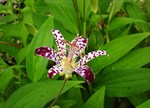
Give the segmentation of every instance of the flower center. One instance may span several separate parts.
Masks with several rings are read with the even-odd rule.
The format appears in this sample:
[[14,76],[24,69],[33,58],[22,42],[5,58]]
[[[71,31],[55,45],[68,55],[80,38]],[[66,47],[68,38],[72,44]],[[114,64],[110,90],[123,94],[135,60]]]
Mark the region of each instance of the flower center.
[[75,61],[71,61],[71,63],[67,58],[63,58],[60,64],[61,64],[61,68],[63,69],[63,72],[60,73],[60,75],[64,75],[65,73],[65,78],[68,79],[72,77],[72,72],[75,70],[73,69],[77,67],[77,63],[76,65]]

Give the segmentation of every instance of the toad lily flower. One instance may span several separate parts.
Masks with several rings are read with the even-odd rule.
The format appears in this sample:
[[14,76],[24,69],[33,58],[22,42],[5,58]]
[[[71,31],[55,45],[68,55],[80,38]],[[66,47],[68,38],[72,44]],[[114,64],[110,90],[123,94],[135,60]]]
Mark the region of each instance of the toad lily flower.
[[[58,52],[57,52],[53,49],[46,46],[40,47],[35,50],[35,54],[41,56],[42,56],[50,60],[52,60],[56,62],[56,66],[55,64],[48,72],[48,76],[49,78],[53,78],[54,76],[58,74],[62,76],[63,75],[65,75],[65,78],[68,79],[72,77],[72,74],[74,71],[85,79],[89,83],[91,83],[94,79],[95,78],[94,74],[90,68],[89,66],[85,65],[87,62],[101,55],[108,55],[106,52],[101,50],[93,51],[84,56],[83,58],[81,57],[79,61],[76,61],[77,57],[82,56],[81,55],[84,51],[88,41],[88,39],[84,37],[78,36],[70,42],[66,41],[62,35],[59,30],[57,30],[53,29],[52,32],[54,36],[58,50]],[[67,48],[66,47],[67,44],[69,47],[69,49]]]

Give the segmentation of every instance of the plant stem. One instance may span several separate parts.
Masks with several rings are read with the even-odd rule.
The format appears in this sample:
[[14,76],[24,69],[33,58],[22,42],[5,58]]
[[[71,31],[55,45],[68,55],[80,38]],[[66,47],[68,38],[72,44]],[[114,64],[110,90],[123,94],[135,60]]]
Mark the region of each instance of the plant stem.
[[58,94],[52,103],[48,108],[51,108],[56,102],[63,90],[67,81],[67,79],[64,79],[64,81],[60,90]]
[[[101,18],[103,28],[104,26],[104,30],[106,37],[106,43],[109,43],[109,35],[106,29],[107,29],[107,26],[102,16],[102,14],[100,10],[100,8],[98,12]],[[109,21],[108,20],[108,22],[109,22]]]
[[116,1],[114,1],[116,0],[112,1],[112,9],[109,16],[107,25],[109,25],[110,21],[114,14],[115,4]]
[[88,84],[88,87],[90,95],[92,96],[92,93],[91,86],[92,85]]
[[20,47],[16,44],[11,44],[6,42],[0,41],[0,44],[11,46],[19,48]]

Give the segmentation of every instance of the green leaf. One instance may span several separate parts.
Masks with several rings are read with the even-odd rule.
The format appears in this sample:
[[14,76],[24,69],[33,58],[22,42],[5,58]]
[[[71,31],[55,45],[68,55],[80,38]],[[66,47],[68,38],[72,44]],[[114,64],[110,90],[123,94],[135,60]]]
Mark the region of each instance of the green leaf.
[[76,101],[72,99],[68,99],[70,100],[66,99],[66,97],[64,98],[61,100],[60,100],[57,102],[60,107],[61,105],[61,108],[72,108],[73,105],[75,105]]
[[76,17],[73,4],[71,0],[62,0],[64,1],[56,0],[47,0],[43,1],[39,0],[35,3],[35,8],[37,11],[41,11],[42,9],[42,12],[49,13],[49,12],[54,16],[54,20],[55,18],[56,20],[61,22],[62,23],[64,28],[74,34],[76,34],[78,32],[76,22]]
[[16,15],[12,14],[8,15],[5,16],[0,18],[0,24],[5,24],[13,21],[17,19],[18,17]]
[[131,24],[134,22],[138,22],[145,23],[145,22],[139,19],[126,17],[118,17],[113,20],[112,21],[110,24],[108,29],[106,29],[110,32],[114,30],[118,29],[126,25]]
[[56,105],[51,108],[60,108],[60,107]]
[[5,89],[14,76],[13,73],[13,68],[21,68],[24,66],[18,65],[13,65],[15,66],[11,66],[7,68],[0,72],[0,91],[6,90]]
[[[108,70],[108,68],[111,69],[111,68],[114,69],[131,68],[138,68],[150,62],[150,55],[149,57],[150,51],[150,47],[144,47],[146,48],[142,48],[132,51],[118,61],[107,68]],[[138,57],[138,61],[137,59]]]
[[4,65],[2,66],[8,66],[6,62],[0,57],[0,66]]
[[91,6],[91,10],[93,13],[97,13],[98,9],[98,0],[90,0],[91,2],[90,1]]
[[83,100],[82,102],[82,95],[80,89],[82,88],[76,87],[73,88],[69,90],[68,98],[74,100],[75,102],[73,106],[75,108],[80,108],[82,104]]
[[0,72],[0,91],[3,92],[7,86],[14,76],[13,75],[13,71],[12,67],[9,67]]
[[89,99],[83,106],[82,108],[104,108],[104,104],[105,92],[105,86],[103,86],[103,87],[96,91]]
[[149,108],[150,106],[150,99],[140,105],[135,108]]
[[144,93],[139,93],[141,94],[132,95],[134,96],[127,97],[130,102],[135,106],[137,106],[141,104],[150,98]]
[[90,65],[90,66],[94,71],[97,74],[100,70],[109,65],[113,63],[126,54],[140,42],[145,38],[149,36],[150,34],[149,32],[144,32],[146,33],[141,33],[130,35],[115,39],[104,45],[105,46],[101,49],[105,49],[108,52],[109,56],[110,57],[104,57],[102,56],[95,59],[91,61],[89,65]]
[[30,34],[35,35],[37,32],[37,30],[33,25],[29,24],[26,23],[25,26]]
[[[79,13],[83,19],[84,17],[84,12],[83,10],[84,6],[84,2],[85,4],[85,19],[88,19],[91,11],[91,7],[90,0],[85,0],[85,3],[84,0],[77,0],[78,9],[79,9]],[[76,11],[77,11],[77,10],[73,10]]]
[[135,21],[136,26],[141,30],[144,32],[150,31],[149,30],[149,28],[148,23],[146,17],[144,13],[140,8],[141,7],[138,7],[135,3],[129,2],[127,2],[123,5],[125,5],[125,8],[131,18],[135,18],[143,21],[146,23],[136,22]]
[[109,18],[111,19],[116,13],[117,12],[120,10],[124,2],[124,0],[112,0],[111,4],[108,9],[108,10],[110,14]]
[[34,12],[32,14],[33,22],[34,26],[35,25],[38,30],[44,22],[45,22],[48,17],[49,16],[42,15],[38,13]]
[[123,32],[122,31],[119,37],[122,37],[127,35],[131,32],[130,31],[132,24],[130,24],[126,29],[122,30]]
[[34,37],[28,48],[26,58],[26,64],[27,72],[29,76],[30,80],[34,81],[38,81],[42,76],[43,74],[46,70],[46,68],[48,60],[45,58],[39,56],[35,56],[34,53],[34,52],[37,47],[44,46],[48,46],[52,47],[53,41],[53,36],[51,32],[50,31],[53,27],[53,18],[51,17],[49,17],[41,27],[38,32]]
[[0,29],[2,29],[2,33],[3,33],[5,37],[17,37],[22,38],[22,40],[25,46],[27,40],[28,34],[28,32],[23,23],[18,23],[20,24],[4,24],[0,25]]
[[106,72],[106,71],[100,76],[102,76],[101,81],[100,81],[102,85],[106,85],[106,92],[107,90],[106,94],[109,96],[116,97],[123,97],[132,96],[136,94],[144,92],[148,90],[150,90],[150,69],[144,68],[140,68],[136,69],[124,69],[109,71]]
[[[46,81],[33,83],[28,84],[20,88],[12,94],[5,104],[4,107],[5,108],[43,108],[46,103],[47,103],[56,97],[56,96],[60,90],[60,89],[62,85],[63,81],[56,81],[48,80],[50,81]],[[76,85],[82,83],[81,81],[67,81],[67,82],[64,89],[63,89],[62,93],[64,93],[71,88]]]
[[112,0],[99,0],[99,6],[101,13],[106,13],[108,8],[110,7],[110,4]]
[[29,45],[26,46],[19,50],[18,55],[17,53],[16,60],[17,64],[19,64],[25,59]]
[[27,43],[27,40],[29,32],[27,30],[24,24],[22,22],[21,24],[21,28],[20,33],[22,34],[20,34],[24,45],[28,44]]
[[18,54],[19,49],[15,47],[6,45],[4,44],[0,44],[0,49],[6,52],[13,57],[16,57],[17,52]]
[[124,2],[124,0],[114,0],[114,9],[113,14],[116,14],[116,12],[120,11],[122,6]]
[[0,29],[2,29],[4,34],[4,36],[11,36],[9,37],[13,36],[17,37],[21,37],[21,31],[22,25],[20,24],[2,24],[1,26],[0,24]]

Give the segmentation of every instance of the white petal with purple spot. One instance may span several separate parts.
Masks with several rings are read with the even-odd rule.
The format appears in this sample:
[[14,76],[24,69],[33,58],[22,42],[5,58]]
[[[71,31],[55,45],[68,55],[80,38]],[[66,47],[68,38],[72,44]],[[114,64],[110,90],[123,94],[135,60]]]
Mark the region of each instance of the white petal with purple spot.
[[57,54],[55,50],[51,48],[44,46],[42,47],[38,47],[40,48],[35,49],[35,55],[43,56],[44,57],[50,60],[52,60],[56,62],[57,62],[56,57],[57,59]]
[[85,64],[91,60],[99,56],[104,55],[108,56],[107,52],[103,50],[96,50],[98,51],[93,51],[89,53],[79,60],[78,64],[80,65],[78,66],[81,66]]
[[60,32],[59,30],[54,29],[52,30],[51,30],[54,36],[56,44],[57,44],[58,51],[60,55],[61,57],[62,55],[62,57],[66,55],[66,44],[64,38]]
[[61,67],[58,65],[56,65],[51,68],[50,69],[48,72],[48,77],[51,78],[52,78],[56,75],[63,71]]
[[94,74],[91,69],[87,66],[81,66],[77,68],[76,67],[75,72],[81,76],[85,79],[86,79],[88,83],[94,82],[93,81],[95,78]]
[[84,51],[86,46],[88,42],[88,39],[84,37],[78,36],[72,40],[71,44],[74,51],[74,57],[72,58],[74,58],[78,57],[82,52],[83,54],[83,50]]

